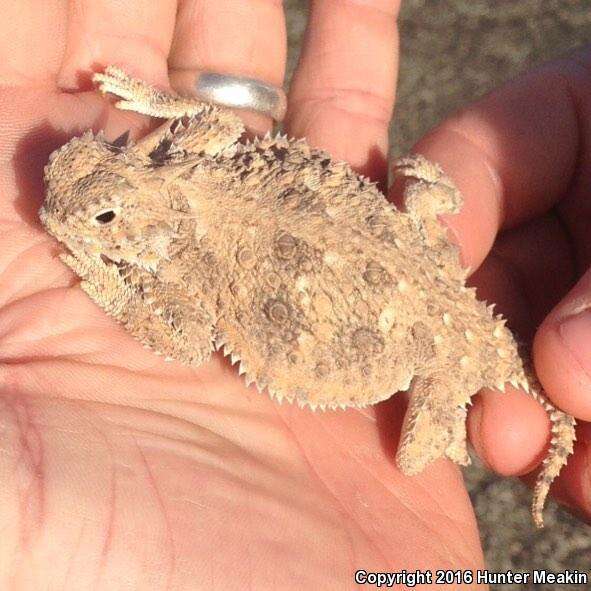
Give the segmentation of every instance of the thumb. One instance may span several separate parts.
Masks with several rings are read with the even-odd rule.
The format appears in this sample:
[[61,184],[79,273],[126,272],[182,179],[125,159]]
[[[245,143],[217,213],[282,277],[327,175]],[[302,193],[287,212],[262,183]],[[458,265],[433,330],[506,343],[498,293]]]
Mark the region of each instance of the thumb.
[[568,294],[553,310],[544,321],[538,330],[534,342],[534,359],[537,373],[546,391],[557,406],[579,419],[586,421],[591,421],[591,270],[589,270]]
[[591,421],[591,270],[588,270],[562,301],[557,305],[540,326],[534,341],[534,359],[537,373],[545,390],[555,404],[581,421],[577,430],[577,441],[573,455],[559,477],[554,488],[554,494],[584,518],[591,519],[591,424],[587,421]]

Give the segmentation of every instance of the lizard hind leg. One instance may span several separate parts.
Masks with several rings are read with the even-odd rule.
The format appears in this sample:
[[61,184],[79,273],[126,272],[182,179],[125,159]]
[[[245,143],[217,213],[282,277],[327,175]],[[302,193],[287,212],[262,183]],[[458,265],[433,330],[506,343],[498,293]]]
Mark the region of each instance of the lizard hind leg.
[[418,474],[431,462],[444,456],[461,465],[467,465],[471,462],[467,450],[465,421],[466,417],[466,408],[457,405],[451,396],[446,396],[445,385],[443,381],[428,377],[416,377],[411,387],[410,401],[403,425],[402,434],[396,457],[397,464],[403,473],[410,475]]
[[472,462],[468,453],[466,423],[467,413],[467,408],[462,406],[454,408],[453,415],[452,431],[450,441],[445,451],[445,455],[455,463],[462,466],[467,466]]

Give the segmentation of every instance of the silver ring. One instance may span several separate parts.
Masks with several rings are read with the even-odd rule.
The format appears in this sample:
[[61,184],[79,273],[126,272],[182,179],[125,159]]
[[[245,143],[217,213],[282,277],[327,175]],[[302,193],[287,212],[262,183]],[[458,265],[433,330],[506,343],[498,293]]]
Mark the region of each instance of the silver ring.
[[170,75],[172,85],[177,91],[186,92],[204,101],[232,108],[245,109],[269,116],[280,123],[284,118],[287,106],[287,98],[283,89],[253,78],[208,72],[197,73],[185,71],[173,71]]

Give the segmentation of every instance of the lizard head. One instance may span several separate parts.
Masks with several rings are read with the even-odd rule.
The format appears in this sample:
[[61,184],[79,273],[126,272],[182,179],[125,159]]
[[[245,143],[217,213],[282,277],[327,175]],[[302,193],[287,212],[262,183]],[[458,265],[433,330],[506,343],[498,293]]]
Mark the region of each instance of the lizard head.
[[38,216],[47,230],[74,253],[81,252],[93,256],[101,255],[116,263],[128,263],[154,270],[160,261],[169,258],[172,244],[178,237],[179,227],[186,215],[174,208],[163,177],[157,174],[146,159],[128,147],[106,142],[102,137],[88,132],[79,138],[75,138],[52,154],[45,169],[46,198]]

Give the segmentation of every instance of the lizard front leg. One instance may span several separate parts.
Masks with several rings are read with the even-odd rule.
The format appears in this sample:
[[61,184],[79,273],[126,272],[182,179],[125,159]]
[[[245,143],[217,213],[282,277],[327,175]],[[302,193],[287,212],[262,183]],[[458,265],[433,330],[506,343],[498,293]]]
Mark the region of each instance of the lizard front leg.
[[153,149],[167,134],[176,151],[183,151],[193,154],[203,153],[214,155],[237,142],[245,129],[241,119],[229,110],[191,97],[184,97],[174,93],[161,91],[140,80],[130,77],[117,67],[110,66],[102,73],[98,73],[93,76],[93,81],[98,84],[99,90],[104,93],[110,93],[122,99],[115,104],[117,108],[136,112],[158,118],[179,120],[183,118],[189,118],[185,121],[172,123],[163,127],[164,131],[157,130],[142,140],[144,149]]
[[[193,366],[198,366],[209,358],[213,350],[213,320],[210,314],[194,301],[190,300],[180,292],[176,286],[160,282],[149,272],[135,267],[125,270],[96,258],[83,254],[77,253],[73,255],[63,255],[62,259],[82,280],[80,286],[100,307],[124,325],[131,334],[145,346],[159,353]],[[125,281],[126,273],[133,274],[133,282]]]

